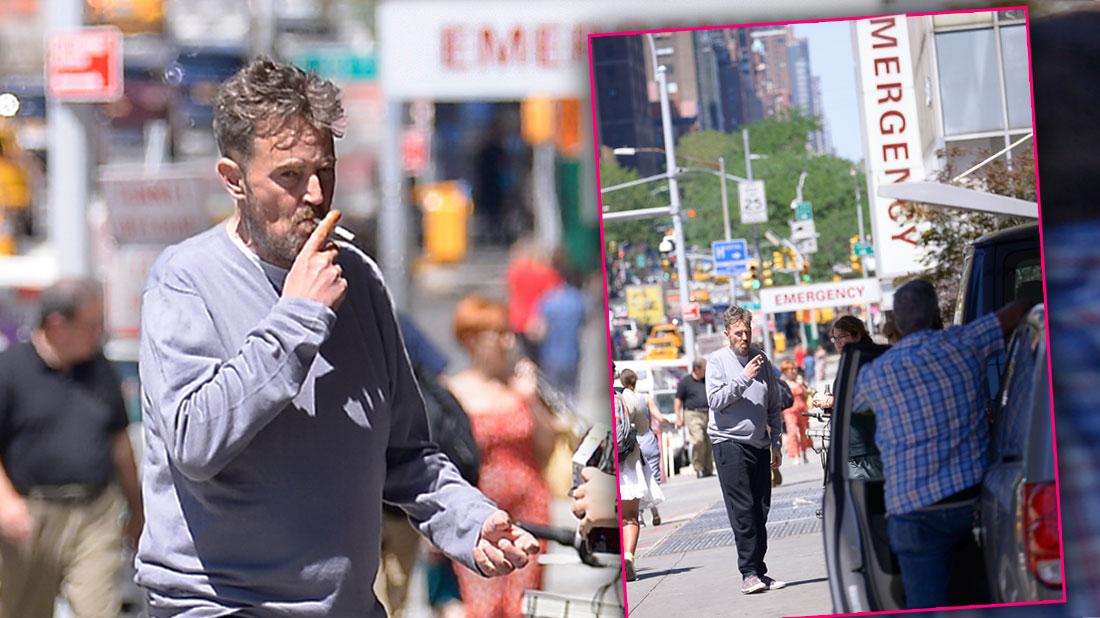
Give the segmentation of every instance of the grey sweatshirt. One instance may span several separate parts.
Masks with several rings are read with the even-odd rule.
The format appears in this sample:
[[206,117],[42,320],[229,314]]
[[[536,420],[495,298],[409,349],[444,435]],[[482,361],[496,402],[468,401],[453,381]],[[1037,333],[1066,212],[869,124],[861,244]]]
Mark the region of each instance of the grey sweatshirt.
[[[781,448],[782,409],[774,370],[769,360],[765,362],[755,379],[749,379],[743,373],[744,366],[761,351],[751,348],[747,357],[739,358],[728,345],[714,352],[708,357],[705,380],[709,411],[708,433],[712,442],[737,441],[759,448],[773,447]],[[771,430],[770,439],[767,430],[770,426]]]
[[167,249],[154,264],[143,293],[140,369],[145,439],[143,482],[146,524],[136,556],[137,583],[148,590],[152,616],[220,616],[241,608],[252,608],[246,615],[345,616],[385,616],[370,587],[378,567],[382,501],[403,507],[414,525],[447,554],[473,569],[472,552],[484,521],[496,507],[468,484],[429,439],[423,402],[413,377],[389,297],[376,264],[354,247],[340,243],[339,263],[350,288],[338,312],[312,300],[279,298],[287,270],[262,263],[220,226]]

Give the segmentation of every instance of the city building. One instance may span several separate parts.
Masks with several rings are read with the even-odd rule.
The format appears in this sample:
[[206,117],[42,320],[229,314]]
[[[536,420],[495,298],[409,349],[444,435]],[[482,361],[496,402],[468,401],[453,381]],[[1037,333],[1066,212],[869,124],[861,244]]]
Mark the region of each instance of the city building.
[[[648,92],[651,73],[646,60],[650,56],[645,37],[635,36],[616,36],[592,38],[592,64],[595,81],[599,86],[595,92],[600,144],[611,148],[622,147],[649,148],[661,146],[661,138],[655,127]],[[638,153],[638,155],[622,159],[621,164],[637,168],[642,176],[654,175],[663,169],[663,159],[654,153]]]
[[1028,136],[1032,129],[1027,40],[1024,10],[1005,10],[912,17],[886,16],[853,22],[853,40],[860,78],[860,102],[869,197],[871,201],[878,278],[888,278],[922,270],[919,259],[922,254],[919,227],[891,200],[877,197],[877,187],[886,183],[933,179],[949,162],[960,171]]

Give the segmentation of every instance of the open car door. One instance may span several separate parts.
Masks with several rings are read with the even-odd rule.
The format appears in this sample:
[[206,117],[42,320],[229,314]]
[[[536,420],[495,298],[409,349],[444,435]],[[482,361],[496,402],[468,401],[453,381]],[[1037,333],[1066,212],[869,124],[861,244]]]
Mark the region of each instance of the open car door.
[[890,548],[887,534],[884,486],[881,460],[874,442],[875,416],[873,411],[854,413],[852,407],[855,384],[859,369],[884,353],[890,346],[868,345],[848,345],[840,359],[830,429],[831,433],[826,467],[822,515],[825,554],[834,613],[841,613],[904,609],[904,591],[898,562]]

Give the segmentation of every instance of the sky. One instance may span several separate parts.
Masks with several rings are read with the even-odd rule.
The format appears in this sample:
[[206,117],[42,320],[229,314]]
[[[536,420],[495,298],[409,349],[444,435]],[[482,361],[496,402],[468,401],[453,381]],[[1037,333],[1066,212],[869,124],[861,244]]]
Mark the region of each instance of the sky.
[[794,24],[792,28],[797,38],[806,38],[809,44],[811,73],[820,78],[824,102],[823,109],[829,124],[829,133],[837,156],[858,162],[863,159],[862,143],[859,114],[855,59],[852,50],[850,22],[826,22],[828,23]]

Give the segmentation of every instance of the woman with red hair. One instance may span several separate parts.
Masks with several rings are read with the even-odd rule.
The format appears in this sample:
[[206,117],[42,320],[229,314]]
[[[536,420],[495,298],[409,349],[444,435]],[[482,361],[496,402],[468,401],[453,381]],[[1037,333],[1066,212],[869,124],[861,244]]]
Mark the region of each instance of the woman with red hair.
[[780,368],[784,380],[790,388],[793,396],[793,402],[792,406],[784,410],[783,414],[788,438],[788,456],[796,463],[804,463],[808,461],[806,449],[812,447],[812,442],[808,436],[808,418],[802,415],[808,410],[806,389],[799,378],[796,365],[788,359],[781,363]]
[[[481,452],[479,488],[517,521],[546,525],[549,521],[550,492],[541,472],[554,447],[556,422],[539,398],[536,369],[529,359],[517,360],[514,335],[509,327],[508,310],[504,304],[474,293],[462,299],[455,309],[454,330],[456,338],[468,355],[471,366],[449,380],[449,388],[469,415],[472,431]],[[523,591],[541,588],[541,568],[536,564],[504,577],[487,579],[465,569],[456,569],[467,617],[520,617]]]

